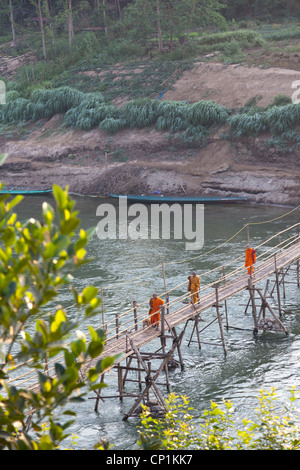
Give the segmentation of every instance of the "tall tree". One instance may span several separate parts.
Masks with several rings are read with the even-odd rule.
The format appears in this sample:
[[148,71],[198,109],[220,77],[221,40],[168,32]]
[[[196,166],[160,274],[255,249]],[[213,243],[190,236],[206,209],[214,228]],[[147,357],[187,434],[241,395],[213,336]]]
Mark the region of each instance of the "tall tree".
[[187,33],[188,38],[192,28],[197,28],[211,24],[221,24],[226,22],[221,13],[221,9],[225,6],[218,0],[155,0],[136,0],[125,8],[124,21],[124,26],[128,28],[130,34],[135,35],[135,39],[149,39],[153,34],[157,33],[159,51],[162,51],[162,39],[164,36],[169,37],[172,46],[173,35],[182,36]]
[[68,0],[68,27],[69,43],[69,47],[71,50],[74,34],[73,15],[72,4],[72,0]]
[[9,11],[11,26],[12,33],[13,39],[13,44],[15,47],[16,43],[16,37],[14,21],[14,16],[12,0],[9,0]]
[[38,12],[39,24],[41,32],[42,38],[42,42],[44,59],[48,59],[47,58],[46,46],[45,37],[44,20],[42,12],[41,0],[38,0],[37,8]]
[[158,43],[159,51],[162,52],[163,45],[162,42],[162,32],[161,28],[160,11],[160,0],[156,0],[156,9],[157,25]]

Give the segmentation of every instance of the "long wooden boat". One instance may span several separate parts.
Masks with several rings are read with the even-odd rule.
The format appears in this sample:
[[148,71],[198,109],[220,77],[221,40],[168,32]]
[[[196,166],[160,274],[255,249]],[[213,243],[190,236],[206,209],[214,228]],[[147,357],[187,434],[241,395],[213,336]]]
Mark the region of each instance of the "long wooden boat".
[[117,198],[126,197],[129,202],[159,203],[220,203],[227,203],[244,202],[249,199],[246,197],[201,197],[187,197],[165,196],[148,196],[130,195],[110,194],[110,197]]
[[15,188],[17,187],[10,188],[4,187],[6,188],[0,189],[0,195],[2,194],[21,195],[40,195],[47,194],[52,192],[52,189],[38,190],[31,189],[25,188]]

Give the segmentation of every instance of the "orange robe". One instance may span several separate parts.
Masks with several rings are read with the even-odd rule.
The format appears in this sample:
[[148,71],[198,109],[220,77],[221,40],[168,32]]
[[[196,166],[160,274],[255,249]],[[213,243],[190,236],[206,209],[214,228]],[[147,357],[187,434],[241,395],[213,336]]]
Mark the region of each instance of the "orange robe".
[[164,301],[158,297],[155,299],[151,298],[150,301],[150,311],[149,309],[150,321],[151,325],[157,325],[159,324],[160,316],[160,306],[164,304]]
[[191,295],[192,303],[195,303],[199,301],[199,296],[200,280],[199,276],[195,275],[197,276],[191,276],[190,279]]
[[252,273],[253,271],[253,265],[256,261],[256,254],[254,249],[250,248],[246,248],[245,253],[245,267],[248,268],[248,274]]

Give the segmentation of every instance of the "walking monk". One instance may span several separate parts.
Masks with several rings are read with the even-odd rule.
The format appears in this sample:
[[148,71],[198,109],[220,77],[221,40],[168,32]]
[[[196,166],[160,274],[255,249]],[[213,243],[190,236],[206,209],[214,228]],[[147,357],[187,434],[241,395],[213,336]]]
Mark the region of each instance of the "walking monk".
[[191,303],[195,304],[195,303],[199,301],[199,294],[200,284],[200,280],[199,276],[196,275],[196,272],[193,272],[192,277],[191,275],[189,280],[190,282],[191,301]]
[[254,248],[253,250],[249,244],[246,245],[245,254],[245,267],[248,268],[248,274],[253,273],[253,266],[256,261],[256,253]]
[[160,306],[164,304],[164,301],[158,297],[156,293],[154,293],[149,302],[150,307],[149,311],[150,319],[151,326],[158,328],[159,323],[160,319]]

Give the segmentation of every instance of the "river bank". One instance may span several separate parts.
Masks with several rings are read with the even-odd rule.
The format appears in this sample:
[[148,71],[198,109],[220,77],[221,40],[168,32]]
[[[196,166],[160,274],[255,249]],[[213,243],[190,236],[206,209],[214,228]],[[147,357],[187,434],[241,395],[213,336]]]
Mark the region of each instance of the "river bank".
[[[227,128],[220,128],[209,136],[205,146],[201,148],[185,144],[174,135],[152,129],[131,129],[122,130],[112,136],[98,130],[83,131],[67,128],[62,125],[63,117],[58,115],[48,120],[43,120],[26,125],[21,132],[14,131],[0,136],[0,149],[10,155],[0,169],[0,180],[10,186],[43,189],[51,188],[54,183],[64,186],[69,185],[71,191],[83,194],[106,196],[110,193],[135,194],[151,194],[158,191],[165,195],[194,196],[247,196],[250,202],[273,204],[299,205],[300,191],[299,148],[285,153],[268,145],[269,134],[261,134],[256,137],[225,139]],[[259,105],[268,106],[278,94],[291,95],[293,82],[300,77],[300,72],[286,69],[237,66],[226,66],[215,63],[199,63],[191,70],[187,71],[163,97],[164,100],[186,100],[193,102],[203,99],[212,99],[220,104],[237,109],[255,97],[259,97]]]

